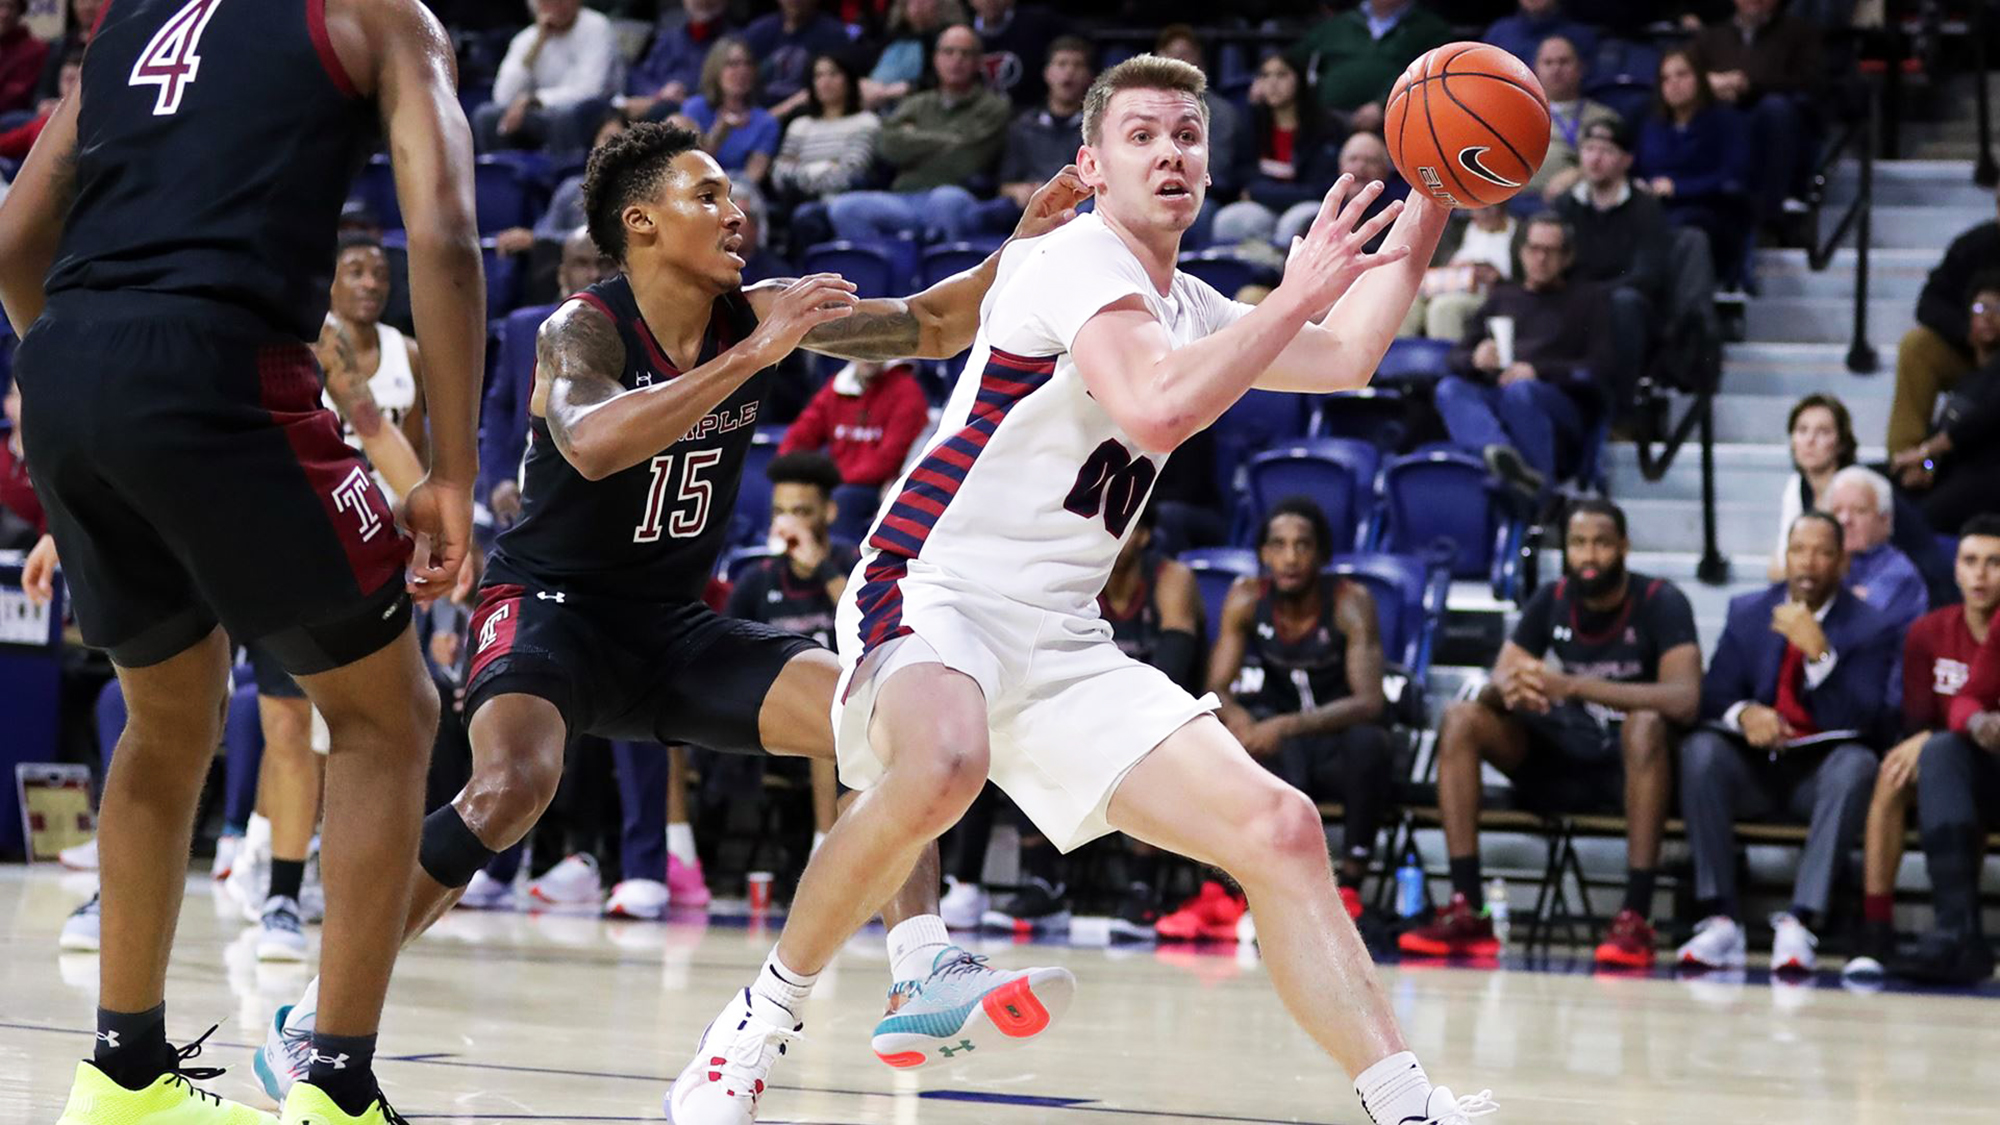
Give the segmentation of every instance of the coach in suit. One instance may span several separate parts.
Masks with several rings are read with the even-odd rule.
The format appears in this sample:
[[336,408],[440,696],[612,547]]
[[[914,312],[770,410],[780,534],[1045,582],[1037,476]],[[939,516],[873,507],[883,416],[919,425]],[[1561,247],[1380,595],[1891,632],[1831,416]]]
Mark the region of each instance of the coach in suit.
[[1774,916],[1773,969],[1813,969],[1814,926],[1826,909],[1837,864],[1857,842],[1878,763],[1873,746],[1890,711],[1886,686],[1901,639],[1893,622],[1843,588],[1847,560],[1839,523],[1817,510],[1799,517],[1789,529],[1784,583],[1734,600],[1702,689],[1703,727],[1685,738],[1680,749],[1683,814],[1696,868],[1697,900],[1705,919],[1680,954],[1682,964],[1714,968],[1741,967],[1746,952],[1737,895],[1734,824],[1738,818],[1785,814],[1810,824],[1795,883],[1791,911]]

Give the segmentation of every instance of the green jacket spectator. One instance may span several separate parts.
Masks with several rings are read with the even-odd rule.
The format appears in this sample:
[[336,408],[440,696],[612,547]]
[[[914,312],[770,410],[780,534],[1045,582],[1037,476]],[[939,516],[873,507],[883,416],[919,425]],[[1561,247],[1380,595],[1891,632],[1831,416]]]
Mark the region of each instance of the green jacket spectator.
[[1344,112],[1385,99],[1394,82],[1418,55],[1453,39],[1451,25],[1413,0],[1365,0],[1353,9],[1328,16],[1306,33],[1294,51],[1327,107]]
[[955,97],[934,89],[906,98],[882,127],[877,153],[897,170],[890,190],[909,193],[993,175],[1013,109],[1007,98],[982,87]]

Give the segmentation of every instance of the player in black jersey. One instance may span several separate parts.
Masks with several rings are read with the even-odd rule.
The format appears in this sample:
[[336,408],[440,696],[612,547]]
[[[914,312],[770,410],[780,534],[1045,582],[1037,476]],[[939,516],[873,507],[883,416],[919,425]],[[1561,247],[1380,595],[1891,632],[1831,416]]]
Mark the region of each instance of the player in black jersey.
[[[1649,921],[1660,842],[1673,786],[1671,750],[1677,729],[1695,722],[1701,687],[1701,666],[1693,615],[1685,596],[1669,582],[1626,571],[1626,515],[1613,503],[1592,497],[1573,504],[1565,521],[1564,576],[1533,595],[1495,665],[1492,681],[1475,700],[1456,703],[1448,710],[1439,737],[1438,789],[1455,893],[1434,924],[1401,936],[1403,951],[1430,955],[1491,953],[1497,950],[1490,921],[1476,913],[1481,894],[1477,825],[1481,793],[1480,762],[1488,761],[1513,778],[1523,801],[1562,812],[1623,808],[1628,821],[1628,883],[1625,901],[1595,955],[1600,964],[1639,968],[1653,963],[1655,933]],[[1543,664],[1552,651],[1561,667]]]
[[1200,644],[1202,605],[1192,570],[1155,549],[1153,538],[1157,517],[1157,501],[1149,501],[1141,511],[1136,529],[1121,550],[1097,603],[1104,617],[1112,626],[1114,639],[1122,651],[1165,672],[1174,681],[1194,691],[1202,673]]
[[1359,888],[1390,800],[1391,746],[1382,718],[1387,705],[1382,684],[1384,657],[1375,602],[1364,586],[1321,573],[1328,562],[1332,530],[1320,505],[1301,495],[1278,502],[1262,521],[1258,549],[1264,577],[1238,579],[1225,600],[1208,666],[1208,687],[1224,700],[1219,716],[1250,753],[1292,785],[1317,799],[1339,799],[1345,804],[1344,851],[1340,869],[1341,895],[1351,917],[1361,916]]
[[[0,302],[23,337],[16,362],[33,446],[30,469],[49,515],[86,641],[111,651],[131,714],[104,790],[100,847],[103,927],[96,1064],[80,1067],[64,1125],[272,1120],[197,1090],[164,1036],[163,989],[199,789],[219,733],[231,635],[268,647],[314,700],[331,729],[324,839],[326,987],[310,1076],[284,1108],[288,1120],[381,1122],[387,1115],[372,1075],[374,1038],[397,947],[438,704],[410,625],[410,598],[448,590],[469,547],[477,391],[484,339],[484,298],[472,197],[470,133],[458,103],[451,43],[417,0],[122,0],[104,10],[85,57],[79,90],[51,118],[0,211]],[[412,544],[320,401],[320,380],[308,343],[319,334],[341,203],[381,131],[388,136],[408,227],[418,330],[431,371],[432,475],[403,501],[402,524],[418,536],[414,583],[404,578]]]

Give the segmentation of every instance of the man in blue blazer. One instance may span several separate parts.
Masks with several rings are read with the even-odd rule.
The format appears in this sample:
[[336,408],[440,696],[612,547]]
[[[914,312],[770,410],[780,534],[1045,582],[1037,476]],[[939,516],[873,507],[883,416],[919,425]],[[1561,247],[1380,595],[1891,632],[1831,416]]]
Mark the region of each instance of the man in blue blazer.
[[1843,588],[1847,561],[1840,525],[1822,511],[1799,516],[1789,530],[1784,583],[1735,599],[1702,687],[1702,727],[1682,741],[1680,766],[1683,812],[1695,864],[1697,902],[1706,918],[1679,952],[1680,964],[1705,968],[1740,968],[1745,960],[1746,945],[1737,895],[1734,822],[1778,815],[1810,823],[1789,912],[1774,915],[1773,970],[1812,971],[1817,940],[1811,930],[1825,912],[1838,862],[1858,843],[1878,762],[1875,746],[1889,714],[1888,681],[1901,641],[1890,619]]

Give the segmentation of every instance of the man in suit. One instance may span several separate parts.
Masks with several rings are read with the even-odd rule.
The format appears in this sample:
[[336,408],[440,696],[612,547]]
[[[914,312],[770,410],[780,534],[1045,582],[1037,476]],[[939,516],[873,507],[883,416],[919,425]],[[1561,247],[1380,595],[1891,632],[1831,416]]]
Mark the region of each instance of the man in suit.
[[1801,515],[1789,529],[1784,583],[1735,599],[1703,685],[1701,714],[1705,724],[1680,745],[1683,814],[1695,863],[1697,904],[1705,918],[1678,954],[1681,965],[1703,968],[1741,968],[1746,948],[1735,881],[1737,856],[1733,828],[1735,820],[1780,814],[1809,822],[1809,833],[1797,872],[1790,911],[1774,915],[1773,971],[1811,971],[1815,965],[1813,927],[1825,913],[1837,865],[1857,843],[1877,766],[1875,742],[1889,712],[1886,686],[1901,640],[1895,624],[1842,586],[1847,563],[1840,524],[1821,511]]

